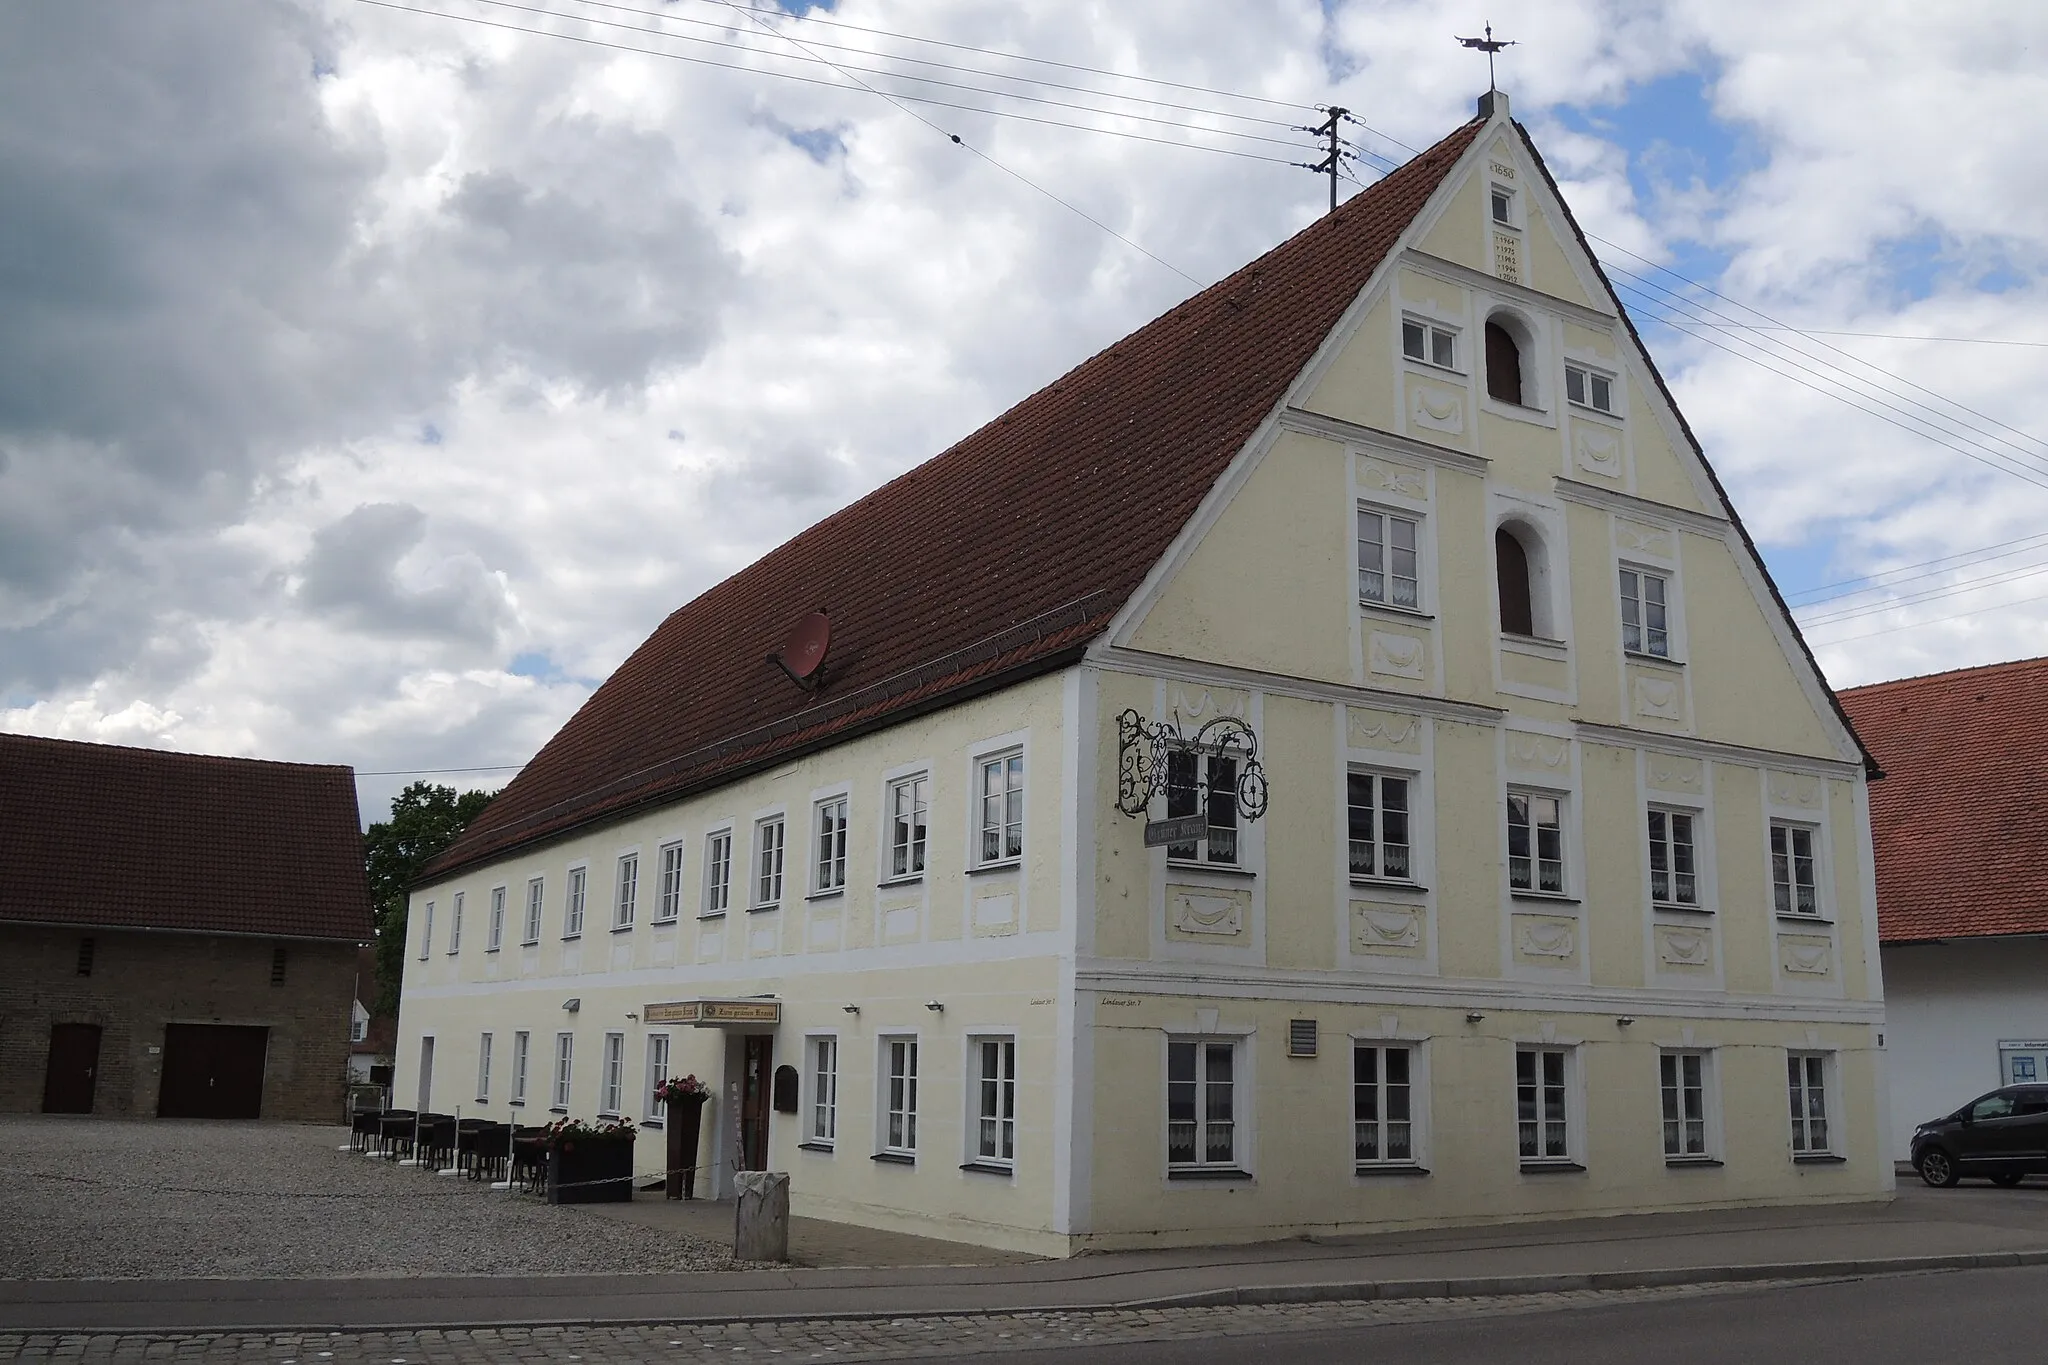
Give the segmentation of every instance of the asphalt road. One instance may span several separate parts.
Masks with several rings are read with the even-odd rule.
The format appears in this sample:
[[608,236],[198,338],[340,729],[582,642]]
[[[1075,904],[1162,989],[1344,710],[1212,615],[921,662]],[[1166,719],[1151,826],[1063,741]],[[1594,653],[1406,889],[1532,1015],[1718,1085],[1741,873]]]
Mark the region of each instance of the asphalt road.
[[[1599,1365],[1644,1362],[1668,1365],[1794,1365],[1799,1362],[1852,1362],[1856,1365],[1994,1365],[2048,1362],[2048,1266],[1893,1277],[1520,1315],[1358,1328],[1064,1348],[1055,1351],[1062,1365],[1352,1365],[1370,1361],[1400,1361],[1407,1365]],[[996,1362],[1004,1352],[955,1358]]]

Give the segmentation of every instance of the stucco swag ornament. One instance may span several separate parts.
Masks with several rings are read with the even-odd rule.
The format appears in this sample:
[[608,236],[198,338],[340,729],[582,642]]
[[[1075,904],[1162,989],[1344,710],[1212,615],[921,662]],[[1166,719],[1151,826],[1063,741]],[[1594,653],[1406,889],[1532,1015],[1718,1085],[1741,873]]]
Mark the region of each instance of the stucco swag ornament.
[[[1154,800],[1166,787],[1169,752],[1185,750],[1233,759],[1236,775],[1236,796],[1239,816],[1248,823],[1258,821],[1266,812],[1268,797],[1266,776],[1259,760],[1257,735],[1243,720],[1230,716],[1213,717],[1189,735],[1182,734],[1178,715],[1155,723],[1145,721],[1135,709],[1126,709],[1117,718],[1119,749],[1117,809],[1130,818],[1146,818]],[[1197,807],[1206,810],[1208,777],[1199,778],[1203,799]],[[1215,765],[1205,765],[1213,773]]]

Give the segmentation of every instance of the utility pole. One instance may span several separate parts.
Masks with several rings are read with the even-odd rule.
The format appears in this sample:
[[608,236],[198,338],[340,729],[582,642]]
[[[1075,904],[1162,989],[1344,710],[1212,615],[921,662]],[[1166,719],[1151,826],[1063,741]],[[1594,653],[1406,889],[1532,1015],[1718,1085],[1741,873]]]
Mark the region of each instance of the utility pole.
[[1351,111],[1342,107],[1332,106],[1326,109],[1328,117],[1324,124],[1311,128],[1305,127],[1300,130],[1327,139],[1326,156],[1317,163],[1295,163],[1303,168],[1328,177],[1329,189],[1329,211],[1334,213],[1338,200],[1338,177],[1341,160],[1341,142],[1339,130],[1342,121]]

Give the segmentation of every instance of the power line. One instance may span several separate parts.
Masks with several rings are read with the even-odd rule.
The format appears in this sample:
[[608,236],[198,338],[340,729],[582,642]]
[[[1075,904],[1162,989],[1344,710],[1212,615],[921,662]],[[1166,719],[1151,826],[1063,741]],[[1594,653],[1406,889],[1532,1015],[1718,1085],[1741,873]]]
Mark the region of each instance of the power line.
[[1846,608],[1803,620],[1802,626],[1822,627],[1844,621],[1904,608],[1930,601],[2037,576],[2048,571],[2048,562],[2014,569],[1919,592],[1881,602]]
[[1896,334],[1860,331],[1795,327],[1787,324],[1724,323],[1715,325],[1747,328],[1760,331],[1783,330],[1810,336],[1831,336],[1923,342],[1993,345],[2048,349],[2048,341],[2038,341],[2002,338],[1937,336],[1910,334]]
[[[837,82],[799,74],[639,46],[398,3],[393,0],[355,0],[359,4],[611,50],[649,56],[844,91],[849,87]],[[888,98],[1042,125],[1119,137],[1151,144],[1200,151],[1281,165],[1292,165],[1284,159],[1251,152],[1042,117],[1010,111],[996,110],[923,96],[899,94]],[[1209,129],[1190,129],[1199,132],[1213,132],[1228,136],[1242,136]]]
[[[1299,145],[1296,141],[1222,128],[1203,128],[1183,120],[1166,118],[1045,97],[836,61],[816,56],[792,57],[745,44],[673,33],[661,28],[567,14],[557,10],[519,3],[515,0],[471,0],[471,3],[608,28],[648,34],[670,41],[690,43],[757,55],[772,60],[800,60],[830,67],[842,73],[857,72],[1008,99],[1236,138],[1291,148]],[[596,0],[570,0],[574,3],[594,4],[602,8],[637,14],[652,12],[601,3]],[[1292,127],[1276,120],[1258,119],[1259,123],[1282,128]],[[1243,117],[1203,110],[1193,111],[1223,117]],[[676,19],[671,22],[701,24],[706,21]]]
[[[1981,563],[2024,551],[2007,547],[2033,548],[2048,540],[2048,533],[2039,533],[1975,549],[1899,566],[1891,569],[1798,590],[1787,594],[1788,599],[1811,597],[1813,601],[1798,604],[1803,605],[1880,590],[1897,583],[1877,584],[1876,580],[1906,574],[1898,583],[1946,571],[1933,566],[1948,565],[1954,568],[1966,567],[1953,561],[1969,560]],[[1875,585],[1845,593],[1826,595],[1830,589],[1852,587],[1860,582]],[[1926,570],[1930,572],[1909,574],[1908,570]]]
[[1856,635],[1829,640],[1812,642],[1818,647],[1824,648],[1878,637],[1900,631],[1953,621],[1969,616],[2048,601],[2048,593],[2007,601],[1969,610],[1886,627]]

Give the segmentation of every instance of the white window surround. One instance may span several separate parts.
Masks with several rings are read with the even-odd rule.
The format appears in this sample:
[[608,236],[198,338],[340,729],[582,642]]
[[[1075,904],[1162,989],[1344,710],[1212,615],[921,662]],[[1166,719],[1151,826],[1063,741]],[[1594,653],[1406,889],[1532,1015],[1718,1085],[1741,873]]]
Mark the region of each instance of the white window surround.
[[843,789],[813,800],[811,816],[809,871],[810,888],[808,894],[813,897],[839,895],[845,891],[849,866],[848,849],[850,818],[850,795]]
[[1358,884],[1389,884],[1419,888],[1418,808],[1422,789],[1420,772],[1353,763],[1346,766],[1344,812],[1346,839],[1346,862],[1351,882]]
[[[1498,557],[1494,537],[1504,531],[1516,540],[1527,564],[1531,632],[1525,635],[1500,631],[1504,642],[1518,642],[1569,648],[1568,614],[1559,605],[1568,599],[1559,565],[1563,560],[1563,528],[1549,517],[1518,508],[1496,517],[1485,548],[1490,559]],[[1497,562],[1489,585],[1497,627],[1502,619]]]
[[1838,1083],[1835,1053],[1831,1051],[1807,1047],[1786,1050],[1786,1078],[1791,1147],[1794,1160],[1822,1161],[1838,1159]]
[[1465,372],[1459,361],[1458,352],[1462,339],[1460,327],[1410,312],[1402,314],[1399,324],[1399,349],[1404,359],[1435,369],[1457,374]]
[[625,1036],[622,1032],[607,1032],[605,1037],[600,1084],[599,1116],[616,1117],[622,1114],[625,1090],[624,1080]]
[[967,1079],[965,1097],[963,1169],[993,1169],[1007,1171],[1015,1169],[1018,1121],[1018,1036],[1014,1030],[978,1028],[970,1030],[965,1037],[966,1055],[963,1074]]
[[657,899],[652,923],[660,924],[674,923],[679,919],[684,883],[685,864],[684,841],[677,839],[662,843],[658,849],[658,874]]
[[613,930],[629,930],[634,927],[637,911],[640,854],[638,849],[619,853],[615,861],[614,915],[612,926]]
[[646,1038],[643,1093],[643,1110],[645,1117],[640,1121],[643,1127],[661,1127],[666,1116],[664,1107],[655,1097],[654,1092],[659,1085],[668,1078],[672,1035],[666,1032],[650,1032]]
[[1573,893],[1571,793],[1562,790],[1520,784],[1509,784],[1502,802],[1508,886],[1511,897],[1570,899]]
[[1419,614],[1427,613],[1426,532],[1425,515],[1415,510],[1394,508],[1363,500],[1357,504],[1355,551],[1357,560],[1359,601],[1363,607]]
[[1425,1151],[1428,1103],[1428,1074],[1423,1043],[1401,1038],[1351,1037],[1352,1154],[1356,1174],[1426,1170]]
[[[449,928],[449,945],[446,951],[451,955],[459,953],[463,917],[464,893],[458,893],[452,898]],[[496,935],[494,934],[487,943],[487,947],[496,947]]]
[[1717,1164],[1720,1157],[1718,1089],[1714,1050],[1708,1047],[1660,1047],[1658,1080],[1659,1110],[1662,1150],[1667,1164]]
[[435,905],[434,901],[426,901],[424,908],[419,954],[419,960],[426,961],[430,958]]
[[[1531,316],[1518,302],[1483,298],[1476,301],[1476,314],[1481,320],[1477,333],[1480,353],[1475,366],[1482,378],[1477,388],[1479,400],[1490,413],[1545,426],[1555,426],[1552,398],[1547,324],[1544,319]],[[1485,379],[1487,361],[1484,334],[1487,325],[1497,325],[1514,340],[1518,354],[1521,401],[1518,405],[1492,397]]]
[[840,1040],[837,1031],[806,1033],[803,1039],[802,1081],[800,1107],[803,1138],[799,1145],[809,1150],[831,1151],[836,1149],[840,1067]]
[[1565,392],[1568,405],[1577,410],[1594,412],[1606,417],[1620,419],[1622,415],[1619,403],[1620,381],[1618,375],[1610,369],[1568,359],[1565,365]]
[[493,1056],[493,1034],[489,1032],[480,1033],[476,1098],[477,1104],[488,1104],[490,1097],[490,1078]]
[[914,1161],[918,1149],[919,1087],[920,1075],[919,1036],[913,1032],[882,1033],[877,1039],[876,1154],[885,1160]]
[[1514,1130],[1522,1170],[1583,1169],[1584,1111],[1580,1049],[1576,1043],[1553,1041],[1526,1041],[1516,1045],[1514,1083]]
[[1234,1033],[1168,1034],[1165,1038],[1162,1077],[1165,1083],[1163,1116],[1164,1164],[1168,1180],[1247,1179],[1251,1172],[1249,1119],[1254,1093],[1251,1073],[1249,1035]]
[[534,945],[539,942],[542,932],[545,896],[543,876],[536,876],[528,879],[524,928],[521,943],[525,945]]
[[734,828],[728,824],[708,830],[706,837],[702,903],[699,918],[714,918],[724,916],[730,908],[733,870]]
[[1616,577],[1622,650],[1625,655],[1669,663],[1680,662],[1678,584],[1675,574],[1669,568],[1625,560],[1618,565]]
[[970,870],[1019,865],[1028,836],[1029,763],[1022,738],[993,741],[971,753],[969,794]]
[[1655,910],[1711,911],[1707,869],[1713,860],[1704,813],[1699,807],[1656,799],[1647,805],[1645,822],[1647,891],[1650,903]]
[[787,818],[783,812],[755,820],[750,871],[750,909],[757,910],[777,908],[783,897],[787,850]]
[[1166,846],[1166,859],[1171,865],[1246,871],[1245,825],[1238,807],[1238,781],[1241,776],[1241,755],[1179,746],[1168,749],[1167,775],[1162,796],[1164,814],[1169,818],[1203,813],[1207,817],[1209,834],[1199,842]]
[[1514,187],[1495,182],[1490,185],[1488,200],[1490,226],[1520,231],[1523,225],[1520,209],[1520,195]]
[[1780,921],[1825,924],[1833,923],[1825,862],[1824,827],[1818,819],[1810,820],[1773,817],[1767,820],[1766,862],[1772,912]]
[[919,880],[924,874],[929,856],[931,777],[929,764],[885,777],[880,859],[881,884]]
[[522,1107],[526,1100],[531,1041],[529,1032],[521,1030],[513,1034],[512,1068],[509,1104]]
[[572,939],[580,937],[584,924],[588,883],[588,868],[586,863],[574,863],[567,868],[564,904],[564,922],[563,939]]
[[565,1031],[556,1034],[553,1081],[551,1096],[551,1110],[567,1113],[573,1092],[573,1071],[574,1033]]

